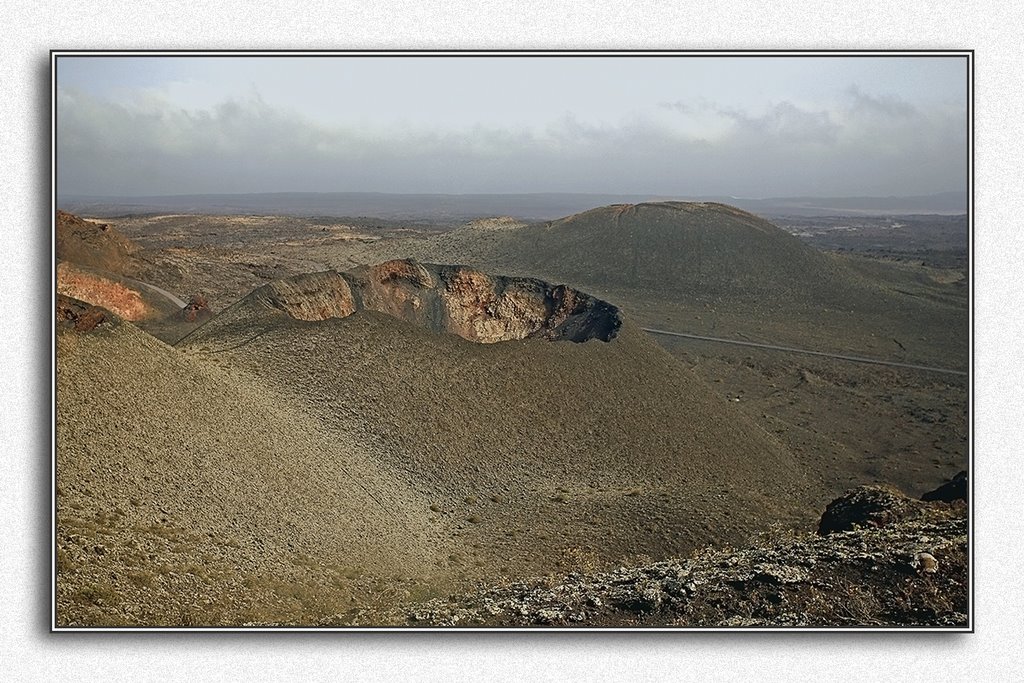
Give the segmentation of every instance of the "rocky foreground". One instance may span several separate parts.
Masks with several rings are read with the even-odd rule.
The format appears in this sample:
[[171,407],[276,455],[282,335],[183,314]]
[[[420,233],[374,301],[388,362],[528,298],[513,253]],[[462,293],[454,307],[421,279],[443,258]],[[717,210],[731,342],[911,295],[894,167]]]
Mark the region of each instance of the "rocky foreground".
[[695,553],[693,557],[600,573],[580,574],[484,588],[473,593],[422,603],[390,616],[393,622],[410,626],[521,627],[965,627],[968,623],[968,521],[963,500],[921,503],[883,486],[858,488],[831,504],[818,534],[778,533],[764,535],[758,543],[744,549],[716,548]]

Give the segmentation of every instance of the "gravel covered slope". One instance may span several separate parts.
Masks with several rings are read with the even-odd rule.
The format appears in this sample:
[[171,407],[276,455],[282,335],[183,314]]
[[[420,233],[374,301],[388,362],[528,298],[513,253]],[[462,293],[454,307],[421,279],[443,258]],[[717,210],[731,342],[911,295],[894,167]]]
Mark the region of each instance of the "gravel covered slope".
[[229,325],[209,324],[178,344],[182,351],[235,368],[299,407],[329,430],[352,428],[382,466],[430,503],[430,517],[439,520],[457,548],[445,565],[454,576],[523,575],[560,566],[611,565],[640,557],[663,557],[686,552],[712,541],[738,542],[774,522],[809,523],[824,496],[815,477],[801,470],[785,447],[684,368],[626,320],[613,340],[576,343],[530,339],[481,345],[450,334],[439,334],[374,311],[360,311],[341,319],[302,321],[279,315],[245,315],[237,308]]
[[437,558],[447,555],[445,539],[430,526],[426,502],[384,470],[345,431],[335,431],[247,375],[195,355],[183,354],[109,314],[97,327],[85,333],[62,321],[57,338],[57,399],[58,623],[88,625],[227,623],[309,621],[322,611],[377,603],[383,591],[402,590],[434,572]]

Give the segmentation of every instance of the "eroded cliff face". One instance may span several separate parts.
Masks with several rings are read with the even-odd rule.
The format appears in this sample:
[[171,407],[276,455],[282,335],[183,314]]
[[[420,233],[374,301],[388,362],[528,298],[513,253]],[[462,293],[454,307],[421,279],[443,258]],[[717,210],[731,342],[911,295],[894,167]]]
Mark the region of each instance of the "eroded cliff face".
[[454,334],[478,343],[492,343],[538,337],[553,340],[583,342],[593,339],[608,341],[614,337],[621,324],[620,312],[614,306],[564,285],[553,285],[536,279],[495,276],[468,267],[422,264],[412,260],[393,260],[346,274],[332,272],[314,273],[276,281],[254,292],[255,300],[301,320],[320,320],[346,317],[358,310],[374,310],[438,332]]

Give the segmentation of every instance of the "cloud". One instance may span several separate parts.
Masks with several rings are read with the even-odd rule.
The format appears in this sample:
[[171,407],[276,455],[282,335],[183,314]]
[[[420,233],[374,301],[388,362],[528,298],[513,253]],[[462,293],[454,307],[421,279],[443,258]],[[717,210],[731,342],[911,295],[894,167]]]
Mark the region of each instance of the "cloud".
[[150,91],[130,101],[114,102],[62,87],[57,94],[58,187],[62,194],[123,195],[290,191],[477,192],[600,192],[680,195],[917,194],[964,187],[963,115],[953,111],[922,112],[895,97],[870,95],[851,87],[836,107],[814,108],[783,100],[756,111],[706,101],[661,103],[630,118],[612,122],[565,112],[536,127],[498,127],[481,124],[446,128],[393,123],[314,122],[295,110],[268,105],[255,90],[200,109],[185,109]]
[[718,109],[719,113],[733,120],[743,135],[755,138],[768,138],[788,143],[813,143],[828,144],[836,141],[839,128],[828,111],[812,111],[800,108],[787,100],[773,105],[765,113],[758,116],[752,116],[742,111]]
[[919,113],[914,106],[895,95],[881,95],[873,96],[862,91],[855,83],[847,88],[846,93],[852,101],[852,111],[893,118],[906,119],[917,117]]
[[732,123],[731,128],[725,129],[728,135],[762,141],[771,140],[794,144],[812,143],[827,144],[836,142],[842,126],[834,119],[834,113],[827,110],[815,110],[803,108],[789,101],[774,102],[761,113],[754,113],[738,107],[725,106],[702,99],[692,103],[679,101],[658,103],[660,108],[677,112],[692,120],[705,120],[710,117]]
[[696,112],[701,108],[697,105],[681,101],[662,101],[657,103],[658,108],[669,110],[685,114],[692,114]]

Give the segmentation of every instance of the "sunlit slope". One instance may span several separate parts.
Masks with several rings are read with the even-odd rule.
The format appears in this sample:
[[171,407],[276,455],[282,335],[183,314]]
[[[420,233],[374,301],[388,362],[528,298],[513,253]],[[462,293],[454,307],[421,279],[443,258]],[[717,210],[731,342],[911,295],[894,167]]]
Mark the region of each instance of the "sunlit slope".
[[500,572],[542,571],[567,557],[585,556],[599,563],[684,552],[706,543],[736,540],[771,523],[804,518],[820,501],[816,475],[798,469],[791,455],[773,438],[666,353],[626,320],[611,341],[595,339],[579,343],[534,338],[482,344],[371,310],[320,320],[297,320],[256,296],[233,307],[179,343],[181,350],[234,367],[300,407],[329,430],[354,428],[385,470],[400,478],[431,504],[464,556],[452,560],[454,572],[462,562]]
[[[438,557],[446,555],[444,541],[430,526],[428,504],[381,466],[355,441],[245,374],[172,348],[109,314],[94,330],[83,332],[62,321],[57,338],[57,447],[58,525],[58,618],[65,623],[203,623],[204,618],[229,623],[308,613],[294,587],[313,585],[334,597],[314,600],[317,610],[346,606],[346,581],[366,575],[405,579],[432,574]],[[364,603],[375,596],[360,591]]]

